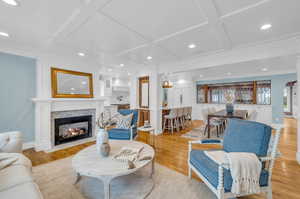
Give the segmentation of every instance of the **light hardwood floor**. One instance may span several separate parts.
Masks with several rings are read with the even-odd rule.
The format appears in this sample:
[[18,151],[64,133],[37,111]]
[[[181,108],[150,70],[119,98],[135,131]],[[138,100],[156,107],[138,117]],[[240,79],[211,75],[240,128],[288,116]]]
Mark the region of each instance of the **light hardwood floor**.
[[[280,150],[283,156],[277,160],[273,172],[273,199],[300,199],[300,165],[295,161],[296,152],[297,132],[295,119],[285,118],[284,123],[285,128],[282,133],[280,144]],[[163,135],[155,136],[156,156],[156,162],[186,175],[187,175],[188,140],[180,136],[193,128],[202,125],[202,121],[194,121],[192,127],[174,134],[164,133]],[[86,147],[95,143],[93,142],[92,142],[50,153],[40,152],[36,152],[31,149],[25,151],[24,154],[31,159],[35,166],[71,156]],[[149,134],[139,132],[138,140],[144,142],[148,143],[149,139]],[[218,147],[213,145],[209,146],[202,146],[198,145],[197,148],[201,149],[214,148]],[[242,197],[249,199],[259,199],[265,197],[257,195],[256,196]]]

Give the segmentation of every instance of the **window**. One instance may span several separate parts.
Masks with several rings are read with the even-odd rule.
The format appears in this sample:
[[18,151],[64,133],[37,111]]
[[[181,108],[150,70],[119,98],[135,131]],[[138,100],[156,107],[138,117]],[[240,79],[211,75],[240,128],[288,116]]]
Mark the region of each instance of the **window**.
[[271,104],[271,80],[266,80],[262,81],[241,82],[231,83],[223,83],[203,85],[197,85],[197,103],[213,103],[222,104],[226,103],[225,96],[229,94],[233,97],[235,104]]
[[256,95],[257,97],[256,102],[257,100],[257,104],[266,105],[271,104],[271,82],[269,81],[258,81],[257,84],[257,95]]

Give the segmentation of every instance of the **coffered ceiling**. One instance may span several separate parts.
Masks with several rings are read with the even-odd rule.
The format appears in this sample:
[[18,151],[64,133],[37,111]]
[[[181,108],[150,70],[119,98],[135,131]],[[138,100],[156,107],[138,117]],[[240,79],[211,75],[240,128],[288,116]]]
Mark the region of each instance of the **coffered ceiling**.
[[[7,45],[11,43],[34,47],[37,49],[69,53],[75,55],[79,52],[83,52],[87,55],[83,59],[96,59],[101,66],[118,68],[121,63],[125,65],[125,68],[156,65],[163,68],[165,63],[180,62],[207,54],[225,50],[230,50],[240,46],[299,35],[300,29],[300,0],[294,0],[156,0],[46,0],[42,1],[32,0],[19,0],[20,5],[16,7],[8,6],[0,0],[0,31],[10,33],[10,38],[0,38],[0,42]],[[267,23],[272,24],[272,28],[261,32],[260,27]],[[195,44],[197,48],[189,49],[188,44]],[[154,59],[147,60],[148,55]]]

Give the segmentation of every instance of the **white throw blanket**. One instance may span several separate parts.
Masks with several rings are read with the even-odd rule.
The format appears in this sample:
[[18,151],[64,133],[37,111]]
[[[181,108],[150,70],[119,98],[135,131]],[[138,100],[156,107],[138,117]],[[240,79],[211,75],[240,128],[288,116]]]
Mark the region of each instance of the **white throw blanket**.
[[259,182],[262,165],[256,155],[252,153],[248,153],[234,152],[228,153],[221,151],[206,151],[205,154],[218,164],[224,163],[229,165],[229,167],[233,181],[231,189],[231,192],[238,195],[241,194],[254,194],[260,192]]

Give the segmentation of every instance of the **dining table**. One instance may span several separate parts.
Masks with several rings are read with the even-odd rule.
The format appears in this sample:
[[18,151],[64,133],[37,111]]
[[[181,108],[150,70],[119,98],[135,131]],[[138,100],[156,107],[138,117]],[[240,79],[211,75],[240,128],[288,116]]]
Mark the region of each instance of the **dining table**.
[[209,113],[207,116],[207,128],[208,138],[210,138],[210,122],[211,118],[217,118],[226,119],[230,118],[245,119],[248,117],[248,111],[246,110],[235,110],[231,113],[228,113],[225,109],[213,113]]

